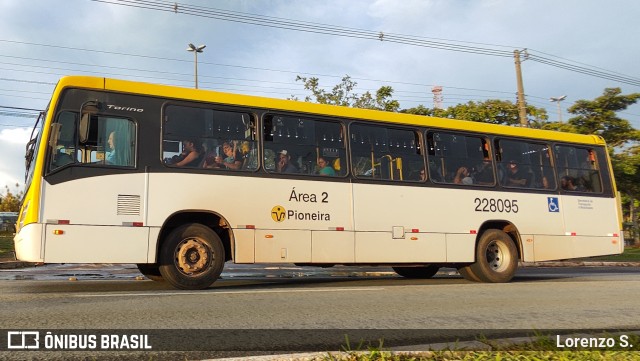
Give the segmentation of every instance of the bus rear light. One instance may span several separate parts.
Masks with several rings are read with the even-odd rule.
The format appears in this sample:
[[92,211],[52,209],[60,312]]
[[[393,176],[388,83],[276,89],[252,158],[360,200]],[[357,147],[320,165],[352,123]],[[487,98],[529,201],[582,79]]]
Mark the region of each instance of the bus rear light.
[[411,233],[418,233],[421,231],[418,229],[413,229],[412,228]]
[[238,225],[237,228],[240,229],[255,229],[255,225]]
[[614,237],[619,237],[619,234],[618,233],[614,233],[613,236]]
[[63,235],[65,233],[64,230],[63,230],[55,229],[57,230],[53,230],[53,234],[56,235]]
[[566,232],[565,235],[570,236],[575,236],[578,234],[575,232]]
[[122,224],[123,226],[132,227],[143,227],[143,222],[123,222]]
[[334,231],[344,231],[344,227],[330,227],[327,229]]
[[477,234],[477,230],[470,230],[470,234]]

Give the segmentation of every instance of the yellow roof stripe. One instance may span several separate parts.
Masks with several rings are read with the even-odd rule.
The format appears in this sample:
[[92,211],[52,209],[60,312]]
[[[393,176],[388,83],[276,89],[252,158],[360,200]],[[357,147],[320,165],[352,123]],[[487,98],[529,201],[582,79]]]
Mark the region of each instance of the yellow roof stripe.
[[586,135],[508,126],[443,118],[344,107],[262,97],[235,94],[206,90],[153,84],[105,78],[78,76],[69,76],[61,79],[58,88],[69,87],[76,87],[94,89],[103,89],[111,91],[168,98],[252,107],[266,109],[314,114],[384,122],[388,123],[410,125],[508,136],[575,143],[604,145],[604,140],[598,135]]

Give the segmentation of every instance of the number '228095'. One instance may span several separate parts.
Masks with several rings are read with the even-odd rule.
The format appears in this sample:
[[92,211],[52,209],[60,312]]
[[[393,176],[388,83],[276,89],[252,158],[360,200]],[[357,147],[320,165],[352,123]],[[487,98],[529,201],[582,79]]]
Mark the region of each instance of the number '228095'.
[[517,200],[504,199],[486,198],[474,198],[474,204],[476,205],[475,210],[477,212],[491,212],[514,213],[518,213],[519,209],[517,202]]

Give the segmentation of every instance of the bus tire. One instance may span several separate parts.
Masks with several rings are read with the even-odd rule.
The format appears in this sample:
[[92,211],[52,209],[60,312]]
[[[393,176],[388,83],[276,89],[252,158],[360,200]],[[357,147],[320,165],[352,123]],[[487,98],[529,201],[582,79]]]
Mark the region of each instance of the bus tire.
[[476,262],[468,266],[471,274],[483,282],[494,283],[500,283],[509,282],[513,277],[517,269],[518,263],[518,255],[516,247],[512,239],[503,231],[496,229],[489,229],[484,232],[480,238],[476,250]]
[[468,265],[460,267],[457,270],[463,278],[469,281],[476,282],[483,282],[477,275],[473,273],[473,272],[470,268],[471,265]]
[[137,264],[137,267],[142,275],[153,281],[159,282],[163,282],[165,281],[161,274],[159,270],[159,266],[156,264]]
[[392,267],[395,272],[399,275],[406,278],[417,279],[428,279],[433,277],[438,271],[440,267],[435,265],[425,265],[427,266],[413,267]]
[[211,229],[199,223],[190,223],[177,228],[170,233],[160,250],[160,263],[159,270],[163,278],[175,288],[189,290],[205,289],[218,279],[222,271],[225,261],[225,252],[222,242],[217,234]]

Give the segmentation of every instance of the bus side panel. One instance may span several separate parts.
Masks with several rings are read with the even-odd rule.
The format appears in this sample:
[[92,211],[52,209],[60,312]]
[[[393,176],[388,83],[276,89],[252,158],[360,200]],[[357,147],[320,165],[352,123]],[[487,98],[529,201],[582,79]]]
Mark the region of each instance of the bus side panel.
[[573,253],[572,248],[573,246],[572,241],[570,236],[554,235],[534,235],[534,261],[538,262],[543,261],[565,259],[571,258]]
[[619,237],[595,236],[573,236],[569,235],[563,236],[535,235],[535,262],[543,261],[567,259],[620,253],[619,246],[620,241]]
[[345,231],[341,232],[329,231],[312,231],[312,263],[351,263],[355,262],[355,243],[354,232]]
[[147,227],[120,227],[46,224],[45,229],[46,240],[45,247],[45,262],[50,263],[147,263],[147,242],[149,231]]
[[447,262],[475,262],[475,250],[476,234],[446,234],[446,248],[447,246],[446,259]]
[[616,211],[617,203],[615,198],[606,198],[582,196],[561,196],[562,210],[564,216],[567,234],[575,233],[580,236],[605,236],[619,233],[619,224]]
[[255,262],[262,262],[307,263],[311,262],[311,231],[301,230],[256,230],[256,253]]
[[233,229],[234,243],[234,263],[255,263],[255,230],[251,229]]
[[[77,168],[72,166],[62,170],[57,175],[61,177],[69,177],[70,180],[55,184],[45,182],[43,188],[43,205],[41,219],[46,224],[45,237],[45,262],[126,262],[147,263],[149,240],[149,230],[145,227],[146,201],[145,173],[114,174],[71,180]],[[65,233],[61,235],[52,234],[53,230],[60,230]]]
[[405,233],[404,237],[400,238],[393,238],[391,232],[357,232],[355,237],[356,247],[355,255],[357,263],[407,263],[442,262],[446,257],[446,242],[444,234],[434,233]]

